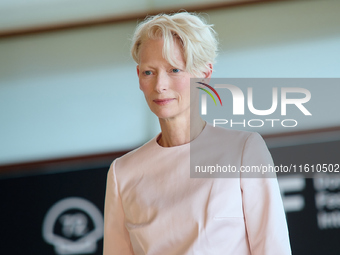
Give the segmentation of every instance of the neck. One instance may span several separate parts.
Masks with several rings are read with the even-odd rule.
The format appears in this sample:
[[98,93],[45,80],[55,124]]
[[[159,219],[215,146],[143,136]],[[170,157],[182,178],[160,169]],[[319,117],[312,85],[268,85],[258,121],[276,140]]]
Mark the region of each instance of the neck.
[[169,119],[159,119],[160,124],[162,132],[160,138],[157,142],[163,147],[170,147],[182,145],[190,142],[196,138],[200,134],[204,128],[206,123],[205,123],[200,116],[197,116],[190,121],[190,117],[180,117]]

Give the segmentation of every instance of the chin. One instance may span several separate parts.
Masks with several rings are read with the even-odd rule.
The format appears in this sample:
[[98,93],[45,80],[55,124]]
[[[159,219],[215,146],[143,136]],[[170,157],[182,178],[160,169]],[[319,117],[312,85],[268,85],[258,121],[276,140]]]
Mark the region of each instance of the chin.
[[160,119],[169,119],[174,117],[174,115],[168,114],[154,114]]
[[177,114],[175,114],[172,112],[168,110],[155,110],[157,111],[152,110],[153,113],[160,119],[168,119],[173,117]]

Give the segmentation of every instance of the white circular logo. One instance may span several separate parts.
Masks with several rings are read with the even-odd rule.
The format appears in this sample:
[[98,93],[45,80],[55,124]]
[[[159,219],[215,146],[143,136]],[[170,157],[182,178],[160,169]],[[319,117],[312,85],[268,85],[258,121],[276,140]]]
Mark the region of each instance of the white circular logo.
[[[97,248],[97,241],[103,237],[103,218],[102,214],[95,205],[85,199],[77,197],[70,197],[61,200],[54,204],[48,211],[43,221],[42,234],[45,241],[50,244],[54,245],[56,253],[61,255],[70,254],[77,254],[81,253],[83,254],[94,253]],[[55,231],[57,222],[60,229],[59,234]]]

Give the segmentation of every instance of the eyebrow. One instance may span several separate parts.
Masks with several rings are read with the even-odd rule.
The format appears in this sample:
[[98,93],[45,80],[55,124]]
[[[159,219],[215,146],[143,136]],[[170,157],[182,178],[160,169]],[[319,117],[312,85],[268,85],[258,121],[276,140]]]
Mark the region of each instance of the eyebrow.
[[[140,67],[144,69],[148,68],[155,69],[157,68],[152,65],[147,63],[145,64],[139,64]],[[168,62],[166,68],[174,68],[183,69],[180,67],[175,67],[173,66],[169,63]],[[158,64],[157,66],[159,66]]]

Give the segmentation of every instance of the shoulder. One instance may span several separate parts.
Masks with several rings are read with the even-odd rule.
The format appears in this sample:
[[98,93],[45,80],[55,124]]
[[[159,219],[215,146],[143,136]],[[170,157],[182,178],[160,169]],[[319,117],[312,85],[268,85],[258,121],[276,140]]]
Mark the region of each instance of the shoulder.
[[264,140],[260,134],[256,132],[244,131],[239,130],[235,130],[219,127],[214,127],[210,124],[208,125],[209,131],[207,136],[210,139],[205,139],[211,141],[210,148],[215,148],[214,152],[218,150],[220,151],[222,150],[231,155],[238,158],[240,157],[242,164],[252,164],[256,162],[265,162],[272,163],[272,159],[270,153]]
[[246,178],[275,178],[276,176],[275,172],[266,171],[274,166],[273,160],[265,142],[261,135],[256,132],[233,130],[220,127],[214,127],[210,124],[210,129],[208,133],[213,141],[214,154],[217,154],[222,151],[224,152],[223,156],[227,158],[231,162],[239,164],[241,170],[242,167],[241,179]]
[[153,138],[141,146],[131,151],[120,157],[115,159],[111,165],[111,168],[114,168],[115,171],[125,168],[135,168],[139,166],[142,161],[144,161],[151,157],[151,155],[153,155],[157,149],[157,144],[156,140],[158,136],[158,135]]
[[255,132],[239,130],[235,130],[217,126],[214,126],[210,124],[207,124],[207,136],[214,144],[225,147],[225,146],[237,148],[243,148],[243,149],[247,146],[251,145],[255,146],[257,145],[261,146],[265,144],[263,138],[259,133]]

